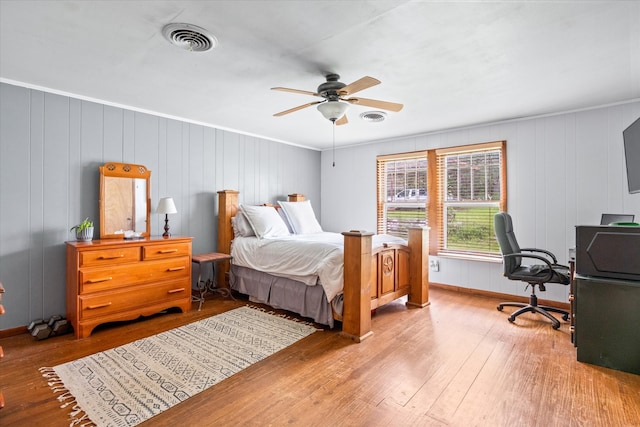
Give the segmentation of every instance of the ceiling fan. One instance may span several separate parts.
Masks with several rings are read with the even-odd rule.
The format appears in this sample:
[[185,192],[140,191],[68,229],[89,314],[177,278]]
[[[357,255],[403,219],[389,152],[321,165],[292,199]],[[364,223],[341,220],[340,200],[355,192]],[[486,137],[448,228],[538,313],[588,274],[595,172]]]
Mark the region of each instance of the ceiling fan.
[[377,100],[350,96],[360,91],[382,83],[374,78],[366,76],[348,85],[339,81],[340,75],[332,73],[326,75],[326,82],[319,85],[316,92],[280,87],[273,87],[272,90],[276,90],[309,95],[324,98],[323,100],[308,103],[274,114],[276,118],[317,104],[317,108],[323,115],[323,116],[337,125],[342,125],[348,123],[345,112],[350,104],[360,105],[375,108],[397,112],[403,108],[402,104],[395,103]]

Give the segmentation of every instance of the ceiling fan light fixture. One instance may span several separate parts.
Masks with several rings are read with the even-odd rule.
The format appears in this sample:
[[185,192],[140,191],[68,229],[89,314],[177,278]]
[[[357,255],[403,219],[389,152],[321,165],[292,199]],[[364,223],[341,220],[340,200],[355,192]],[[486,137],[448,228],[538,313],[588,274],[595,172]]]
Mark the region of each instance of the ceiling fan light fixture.
[[335,100],[322,103],[317,106],[318,111],[320,111],[325,118],[333,122],[339,120],[345,113],[348,108],[348,103]]
[[369,111],[360,114],[360,118],[365,121],[370,122],[381,122],[385,120],[387,115],[385,112],[379,111]]

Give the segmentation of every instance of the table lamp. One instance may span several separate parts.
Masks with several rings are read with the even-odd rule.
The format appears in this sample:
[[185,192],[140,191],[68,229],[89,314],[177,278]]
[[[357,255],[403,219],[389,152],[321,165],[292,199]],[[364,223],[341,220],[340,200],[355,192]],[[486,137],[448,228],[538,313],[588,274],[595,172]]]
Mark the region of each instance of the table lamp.
[[164,229],[165,231],[162,236],[167,239],[170,235],[169,231],[168,218],[168,214],[174,214],[178,212],[172,197],[168,197],[166,198],[162,198],[159,202],[155,213],[165,214],[165,224]]

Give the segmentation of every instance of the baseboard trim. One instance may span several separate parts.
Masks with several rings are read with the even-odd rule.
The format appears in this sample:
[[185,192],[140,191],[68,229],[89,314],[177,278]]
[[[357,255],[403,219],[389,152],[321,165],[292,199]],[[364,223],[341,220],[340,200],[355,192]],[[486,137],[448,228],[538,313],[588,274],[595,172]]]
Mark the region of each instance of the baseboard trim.
[[11,329],[0,330],[0,338],[6,338],[19,335],[28,332],[28,328],[25,326],[21,326],[23,327],[9,328]]
[[[471,294],[472,295],[507,301],[529,303],[529,297],[520,296],[490,291],[467,288],[452,285],[430,282],[429,281],[429,286],[433,288],[437,288],[449,291]],[[566,303],[550,300],[542,299],[538,298],[538,304],[554,307],[566,310],[570,310],[570,303],[566,302]]]

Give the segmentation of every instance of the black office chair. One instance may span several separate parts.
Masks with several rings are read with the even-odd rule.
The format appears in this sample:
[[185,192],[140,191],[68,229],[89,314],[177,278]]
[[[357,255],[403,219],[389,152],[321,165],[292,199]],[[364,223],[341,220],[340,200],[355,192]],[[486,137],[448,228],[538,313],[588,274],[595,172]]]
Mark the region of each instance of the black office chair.
[[[512,220],[510,215],[504,212],[499,212],[494,217],[494,224],[495,234],[502,252],[504,268],[504,276],[511,280],[526,282],[531,286],[532,291],[529,303],[509,302],[500,303],[496,308],[501,312],[505,306],[521,307],[507,319],[513,323],[518,315],[529,312],[542,314],[551,320],[553,329],[559,329],[560,323],[550,312],[562,314],[563,320],[567,321],[570,315],[567,311],[552,307],[538,305],[534,287],[538,286],[541,291],[545,291],[545,283],[569,284],[569,270],[567,266],[558,265],[557,260],[553,253],[545,250],[533,248],[520,248],[514,233]],[[521,265],[522,258],[534,259],[542,262],[542,264]]]

